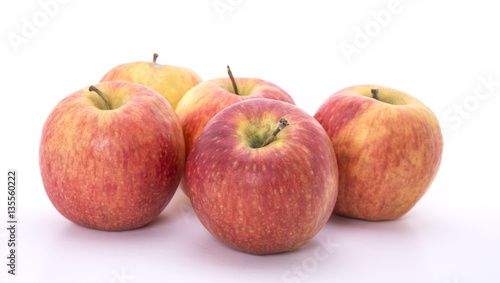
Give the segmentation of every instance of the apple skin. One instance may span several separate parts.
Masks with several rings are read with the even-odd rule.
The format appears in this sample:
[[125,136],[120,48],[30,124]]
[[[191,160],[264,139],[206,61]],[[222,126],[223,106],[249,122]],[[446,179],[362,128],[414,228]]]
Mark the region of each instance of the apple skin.
[[[220,78],[205,81],[201,83],[189,90],[177,106],[176,111],[182,126],[186,147],[186,158],[187,158],[193,144],[196,139],[210,120],[219,112],[225,108],[235,103],[251,99],[264,98],[279,100],[295,105],[293,98],[280,87],[270,82],[261,79],[253,78],[235,78],[239,95],[235,94],[230,78]],[[187,195],[186,182],[185,177],[183,176],[180,187]]]
[[[344,89],[330,96],[319,108],[314,116],[327,132],[335,149],[339,170],[339,194],[335,210],[338,214],[349,217],[375,221],[396,219],[407,213],[419,201],[429,188],[437,173],[441,162],[443,147],[443,140],[438,120],[432,111],[420,101],[405,93],[394,89],[373,85],[360,85]],[[379,100],[373,99],[371,89],[379,89]]]
[[[194,143],[186,165],[186,175],[189,197],[195,212],[201,222],[211,234],[233,248],[252,254],[266,254],[290,251],[301,247],[315,236],[328,220],[333,210],[337,196],[338,176],[335,154],[328,136],[319,123],[311,116],[292,104],[268,99],[254,99],[237,103],[224,109],[212,119]],[[260,145],[275,128],[283,116],[291,124],[277,134],[274,140],[265,147],[253,148],[253,143]]]
[[182,176],[185,163],[185,152],[181,126],[171,105],[154,90],[141,85],[125,82],[106,82],[94,85],[109,99],[112,110],[105,109],[104,102],[96,92],[90,92],[87,88],[77,91],[60,101],[49,115],[43,127],[39,150],[39,163],[42,179],[47,195],[54,206],[63,216],[77,224],[92,228],[112,231],[133,229],[148,224],[161,213],[173,196]]
[[193,71],[186,68],[170,65],[163,65],[156,63],[156,55],[153,62],[135,62],[118,65],[106,73],[101,80],[101,82],[110,81],[126,81],[140,84],[152,88],[168,100],[168,101],[175,110],[178,103],[185,94],[193,87],[203,80]]

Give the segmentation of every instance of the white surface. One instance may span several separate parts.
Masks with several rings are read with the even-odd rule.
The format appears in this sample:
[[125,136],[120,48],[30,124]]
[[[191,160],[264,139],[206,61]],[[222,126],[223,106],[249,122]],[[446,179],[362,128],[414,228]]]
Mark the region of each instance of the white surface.
[[[466,4],[450,1],[402,0],[395,7],[390,0],[337,2],[323,1],[161,1],[74,1],[56,6],[44,23],[43,9],[37,1],[4,1],[0,4],[1,40],[0,166],[3,182],[0,186],[0,221],[6,225],[7,169],[18,169],[19,196],[18,261],[17,276],[8,275],[6,266],[7,236],[5,228],[0,229],[0,282],[368,282],[500,282],[500,242],[499,121],[500,86],[496,83],[479,99],[473,94],[486,78],[500,82],[500,50],[498,9],[487,1],[470,1]],[[411,212],[397,221],[373,223],[334,216],[310,243],[295,252],[265,256],[247,255],[227,247],[211,236],[198,221],[185,196],[179,191],[166,209],[152,225],[134,231],[111,233],[87,229],[70,223],[54,209],[44,192],[38,168],[38,146],[42,125],[51,110],[64,96],[98,81],[106,71],[121,63],[151,59],[154,51],[159,53],[158,63],[179,65],[193,69],[205,79],[226,76],[226,64],[230,65],[236,76],[262,78],[278,84],[292,95],[298,105],[312,115],[329,95],[347,86],[369,83],[384,85],[408,92],[428,105],[439,117],[446,140],[441,170],[429,191]],[[340,49],[342,42],[353,45],[358,30],[371,27],[372,36],[348,61]],[[32,22],[34,15],[39,26],[16,51],[9,39],[13,32],[21,37],[26,18]],[[381,25],[374,26],[374,14],[387,7],[395,13]],[[233,3],[233,9],[219,16],[212,3]],[[455,112],[465,103],[465,113]]]

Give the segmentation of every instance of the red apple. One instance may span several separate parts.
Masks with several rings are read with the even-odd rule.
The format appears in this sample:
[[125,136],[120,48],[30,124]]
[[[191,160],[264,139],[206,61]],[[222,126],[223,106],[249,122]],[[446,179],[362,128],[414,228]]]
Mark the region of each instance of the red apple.
[[395,219],[405,214],[419,201],[429,188],[439,169],[443,148],[443,140],[438,120],[432,111],[420,101],[401,91],[374,85],[360,85],[344,89],[330,96],[320,107],[314,116],[325,129],[330,137],[335,150],[339,168],[339,195],[335,210],[340,215],[368,220],[386,220]]
[[[211,118],[215,116],[220,111],[232,104],[246,100],[258,98],[264,98],[273,99],[295,104],[291,96],[278,86],[272,83],[261,79],[253,78],[234,78],[228,66],[229,78],[221,78],[205,81],[194,87],[185,95],[176,108],[176,112],[183,128],[183,132],[186,145],[186,159],[194,142]],[[186,194],[186,185],[184,177],[181,183],[181,188]]]
[[57,210],[68,219],[83,226],[104,230],[125,230],[140,227],[149,223],[161,213],[173,196],[182,175],[185,162],[185,149],[181,126],[171,105],[155,91],[142,85],[125,82],[106,82],[80,90],[64,98],[52,111],[48,117],[43,128],[39,151],[39,161],[42,179],[48,197]]
[[153,62],[141,62],[143,61],[122,64],[115,67],[106,73],[100,82],[109,81],[126,81],[140,84],[152,88],[168,100],[171,105],[175,109],[178,103],[188,90],[203,80],[192,70],[182,67],[170,65],[161,65],[156,62],[158,54],[154,53]]
[[237,103],[219,112],[209,123],[194,143],[186,164],[186,174],[189,196],[195,212],[202,224],[216,237],[231,247],[253,254],[267,254],[289,251],[301,247],[315,236],[330,217],[337,197],[338,176],[336,158],[328,136],[319,123],[311,116],[292,104],[270,99],[254,99]]

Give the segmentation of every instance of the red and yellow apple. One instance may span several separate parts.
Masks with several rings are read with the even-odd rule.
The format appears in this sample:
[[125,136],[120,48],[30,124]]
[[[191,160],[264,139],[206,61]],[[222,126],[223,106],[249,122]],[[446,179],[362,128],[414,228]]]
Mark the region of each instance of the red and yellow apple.
[[346,88],[330,96],[320,107],[314,116],[327,132],[335,149],[339,171],[339,193],[334,212],[349,217],[370,220],[389,220],[398,218],[405,214],[419,201],[429,188],[439,169],[443,148],[443,140],[438,120],[432,111],[420,101],[406,93],[390,88],[372,85],[361,85]]
[[[183,98],[177,106],[176,111],[182,126],[186,147],[186,159],[194,142],[212,117],[225,108],[235,103],[251,99],[261,98],[265,98],[283,101],[291,104],[295,104],[291,96],[280,87],[270,82],[261,79],[253,78],[233,78],[232,74],[227,78],[221,78],[205,81],[192,88]],[[185,177],[181,183],[181,189],[186,193]],[[236,91],[234,87],[236,84]]]
[[126,82],[105,82],[75,92],[59,102],[49,115],[43,127],[39,151],[39,162],[43,183],[48,197],[57,210],[66,218],[80,225],[103,230],[126,230],[140,227],[149,223],[161,213],[173,196],[181,179],[185,163],[185,148],[181,127],[174,110],[168,102],[155,91],[142,85]]
[[255,99],[244,101],[231,105],[214,116],[194,143],[186,165],[186,175],[189,197],[195,212],[201,222],[211,234],[233,248],[254,254],[267,254],[289,251],[301,247],[315,236],[330,217],[337,197],[338,175],[335,154],[326,132],[314,118],[292,104],[270,99]]
[[181,67],[169,65],[162,65],[155,62],[158,56],[155,52],[152,62],[135,62],[119,65],[107,72],[101,80],[101,82],[110,81],[126,81],[140,84],[152,88],[164,97],[172,106],[175,109],[178,103],[185,94],[193,87],[203,80],[193,71],[189,69]]

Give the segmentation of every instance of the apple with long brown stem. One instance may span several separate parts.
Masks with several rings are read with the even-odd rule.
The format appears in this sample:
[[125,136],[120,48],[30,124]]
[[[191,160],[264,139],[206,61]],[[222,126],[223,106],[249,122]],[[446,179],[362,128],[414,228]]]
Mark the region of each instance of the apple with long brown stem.
[[226,108],[213,117],[194,143],[186,165],[187,188],[192,205],[197,216],[210,233],[231,247],[253,254],[265,254],[289,251],[301,247],[317,234],[330,217],[337,197],[338,175],[335,154],[326,132],[314,118],[292,104],[270,99],[254,99],[240,102]]
[[[227,65],[228,74],[228,78],[221,78],[205,81],[194,87],[185,95],[176,108],[176,112],[181,122],[186,145],[186,159],[194,142],[211,118],[225,108],[235,103],[247,100],[259,98],[265,98],[283,101],[291,104],[295,104],[291,96],[280,87],[270,82],[261,79],[253,78],[235,78],[230,69]],[[185,177],[180,184],[182,189],[186,193]]]
[[104,82],[78,91],[66,97],[52,110],[43,127],[39,150],[39,161],[42,179],[48,197],[57,210],[66,218],[80,225],[103,230],[126,230],[140,227],[149,223],[161,213],[174,195],[183,173],[185,161],[185,146],[180,123],[171,105],[155,91],[142,85],[126,82]]

